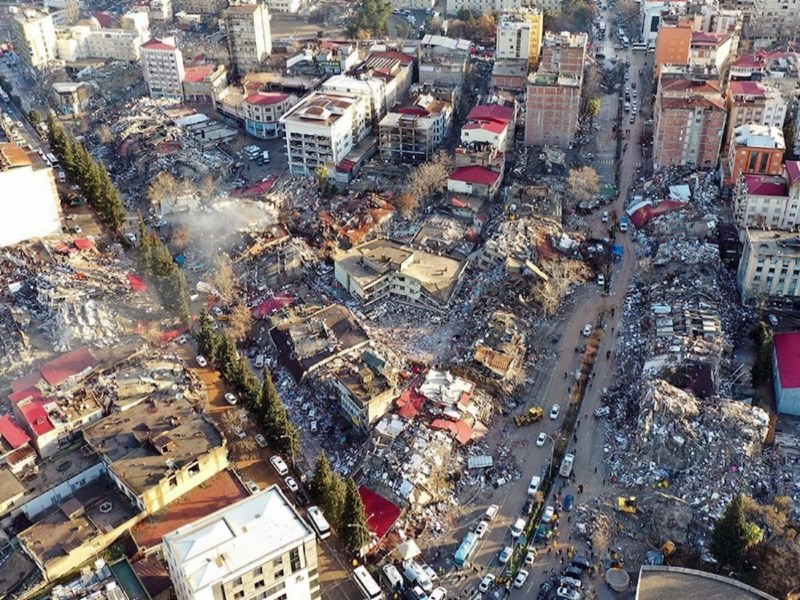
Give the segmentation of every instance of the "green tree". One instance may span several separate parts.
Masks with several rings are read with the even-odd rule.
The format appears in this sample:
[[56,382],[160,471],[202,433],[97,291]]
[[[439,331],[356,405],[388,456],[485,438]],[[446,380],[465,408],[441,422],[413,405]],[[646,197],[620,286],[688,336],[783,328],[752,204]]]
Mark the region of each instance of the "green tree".
[[787,119],[784,125],[783,131],[784,135],[786,150],[786,154],[785,159],[790,160],[796,160],[797,156],[795,152],[796,138],[797,138],[796,121],[795,115],[791,114]]
[[220,343],[219,336],[213,328],[214,323],[212,317],[203,309],[200,314],[199,322],[200,328],[197,338],[198,342],[198,349],[201,355],[206,357],[213,362],[218,353],[218,348]]
[[333,471],[327,456],[324,451],[319,455],[310,484],[310,492],[324,512],[329,522],[339,531],[346,492],[346,487],[341,477]]
[[772,358],[773,350],[773,332],[769,325],[763,321],[759,321],[754,327],[750,334],[750,338],[754,341],[756,348],[756,358],[751,371],[751,382],[754,387],[759,387],[771,381],[773,374]]
[[300,451],[300,437],[298,429],[291,421],[284,405],[281,403],[283,418],[278,421],[278,434],[275,441],[275,446],[278,451],[290,458],[293,464],[296,462],[297,456]]
[[590,120],[589,128],[591,129],[593,125],[595,119],[599,114],[601,106],[601,101],[599,97],[595,96],[591,96],[586,103],[586,113]]
[[342,512],[342,524],[339,538],[351,552],[357,553],[370,542],[370,534],[367,523],[367,517],[365,507],[357,486],[353,479],[349,478],[346,484],[346,489]]
[[327,191],[329,180],[329,176],[327,168],[323,165],[318,165],[314,172],[314,176],[320,191],[324,195]]
[[737,569],[741,567],[743,557],[748,549],[762,540],[763,533],[759,527],[753,523],[747,521],[744,508],[744,501],[741,494],[737,494],[728,505],[722,517],[716,522],[712,535],[710,550],[719,563],[720,571],[725,565]]
[[27,115],[28,120],[32,126],[38,129],[42,122],[41,117],[38,111],[32,108]]
[[361,0],[351,17],[346,24],[345,29],[348,36],[361,38],[368,37],[384,37],[388,35],[388,20],[392,13],[393,8],[391,3],[384,0]]
[[281,430],[282,421],[285,417],[283,406],[269,370],[265,368],[263,372],[263,379],[259,395],[260,419],[265,436],[273,445]]

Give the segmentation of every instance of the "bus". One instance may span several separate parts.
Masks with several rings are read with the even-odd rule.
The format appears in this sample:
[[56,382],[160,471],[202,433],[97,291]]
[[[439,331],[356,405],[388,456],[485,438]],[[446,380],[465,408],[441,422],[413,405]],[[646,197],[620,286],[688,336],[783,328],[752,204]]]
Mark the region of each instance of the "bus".
[[368,600],[383,600],[384,596],[379,585],[364,566],[359,566],[355,568],[353,575],[353,579],[356,585],[363,595]]
[[462,568],[469,565],[473,556],[478,548],[479,538],[477,534],[473,532],[468,532],[454,555],[454,562],[457,568]]
[[50,161],[51,166],[55,167],[59,164],[57,159],[53,153],[48,153],[45,155],[48,161],[49,163]]
[[325,539],[331,535],[331,529],[329,524],[325,518],[320,508],[316,506],[312,506],[308,508],[307,513],[313,527],[320,539]]

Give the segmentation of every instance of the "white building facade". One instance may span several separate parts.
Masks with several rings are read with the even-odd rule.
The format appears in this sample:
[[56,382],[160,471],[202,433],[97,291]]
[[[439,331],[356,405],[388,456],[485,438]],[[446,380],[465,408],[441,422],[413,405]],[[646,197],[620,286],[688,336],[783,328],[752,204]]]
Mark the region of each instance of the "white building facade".
[[11,38],[14,45],[14,49],[22,64],[29,69],[41,69],[56,59],[56,36],[54,23],[51,15],[41,9],[27,8],[12,13],[11,24]]
[[217,600],[224,597],[233,600],[259,600],[263,599],[310,600],[320,597],[316,540],[315,534],[276,485],[176,530],[163,538],[163,551],[178,600]]
[[150,40],[142,46],[142,65],[143,75],[151,98],[161,98],[181,100],[183,91],[182,84],[185,73],[182,53],[176,46],[173,38],[166,38],[162,40],[154,39]]
[[270,24],[271,16],[266,5],[260,4],[242,4],[231,6],[223,12],[224,21],[226,28],[229,52],[234,68],[239,75],[259,71],[265,60],[272,53],[271,29]]

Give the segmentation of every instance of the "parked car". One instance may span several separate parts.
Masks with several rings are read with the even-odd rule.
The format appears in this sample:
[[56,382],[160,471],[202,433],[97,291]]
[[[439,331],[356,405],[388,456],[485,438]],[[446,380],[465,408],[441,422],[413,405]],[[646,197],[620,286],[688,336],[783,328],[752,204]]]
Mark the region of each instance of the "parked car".
[[428,596],[429,600],[446,600],[447,596],[447,592],[446,588],[442,587],[438,587],[433,590],[434,591]]
[[579,592],[570,588],[562,586],[557,589],[556,593],[559,600],[580,600],[581,596]]
[[232,430],[235,435],[240,439],[242,439],[246,438],[247,433],[243,431],[240,427],[236,426],[234,426]]
[[532,476],[527,492],[528,495],[531,496],[535,494],[538,490],[541,483],[541,477],[537,476]]
[[533,565],[538,552],[534,549],[530,549],[527,553],[524,560],[524,564],[527,566]]
[[554,420],[558,419],[560,412],[560,407],[558,404],[554,404],[551,409],[549,414],[550,418],[550,419]]
[[549,594],[553,587],[553,585],[548,581],[544,581],[540,586],[539,591],[537,595],[537,600],[545,600],[548,598]]
[[582,581],[571,577],[563,576],[560,579],[560,585],[572,588],[578,590],[582,589]]
[[499,512],[499,506],[494,504],[489,506],[486,510],[484,515],[484,519],[488,521],[492,521]]
[[256,444],[261,448],[266,448],[267,444],[265,437],[261,434],[256,434],[255,439]]
[[249,479],[245,481],[245,484],[248,490],[253,494],[254,494],[260,491],[260,489],[258,485],[253,481]]
[[513,554],[513,549],[509,546],[505,546],[501,551],[498,556],[498,561],[503,565],[507,564],[511,558]]
[[597,277],[597,285],[600,286],[604,286],[605,284],[605,278],[603,274],[598,274]]
[[395,589],[403,586],[403,580],[401,575],[399,571],[395,565],[391,564],[387,564],[383,566],[383,572],[387,580],[392,588]]
[[496,576],[492,573],[488,573],[481,581],[478,587],[479,591],[483,593],[487,592],[492,586],[496,580]]
[[280,476],[284,476],[288,474],[289,470],[284,460],[279,456],[275,455],[270,458],[271,463]]
[[230,393],[225,393],[224,398],[229,405],[236,405],[237,403],[237,399],[235,395],[229,392]]
[[521,535],[524,530],[527,521],[523,518],[518,518],[514,524],[511,528],[511,535],[512,539],[517,539]]
[[567,512],[571,511],[574,505],[574,496],[571,494],[567,494],[564,498],[562,505],[562,509]]
[[537,447],[543,447],[548,439],[548,435],[544,432],[540,432],[539,436],[537,437],[536,444]]
[[485,535],[488,530],[488,523],[485,521],[481,521],[477,527],[475,531],[475,533],[478,537],[482,539]]
[[583,329],[582,332],[583,336],[588,337],[591,335],[593,328],[591,324],[586,324]]
[[202,355],[198,355],[196,358],[196,362],[198,366],[203,368],[207,366],[208,364],[206,360]]
[[518,588],[522,588],[527,580],[529,575],[528,571],[524,569],[520,569],[513,583],[514,587]]
[[561,575],[577,579],[580,579],[582,575],[582,569],[574,565],[570,565],[562,568]]
[[522,512],[524,515],[529,515],[533,512],[534,503],[532,499],[528,498],[526,500],[523,505]]
[[548,505],[543,512],[541,519],[543,523],[549,523],[553,519],[555,510],[552,505]]
[[608,211],[603,211],[602,215],[601,216],[601,221],[604,223],[608,223],[609,219],[609,215]]
[[582,570],[587,570],[592,567],[592,563],[586,556],[580,555],[575,555],[572,560],[572,565]]
[[300,506],[306,506],[310,503],[310,499],[306,493],[301,489],[295,493],[295,497],[297,502]]
[[299,486],[296,481],[293,477],[289,476],[284,479],[284,481],[288,489],[292,492],[296,492],[299,490]]

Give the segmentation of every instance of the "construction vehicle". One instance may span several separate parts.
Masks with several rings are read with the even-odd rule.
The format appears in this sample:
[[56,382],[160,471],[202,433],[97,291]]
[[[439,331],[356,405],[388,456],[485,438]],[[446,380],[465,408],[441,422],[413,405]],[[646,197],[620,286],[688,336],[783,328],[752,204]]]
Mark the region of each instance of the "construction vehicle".
[[664,543],[661,548],[661,550],[665,557],[669,557],[676,552],[676,546],[673,541],[668,539]]
[[515,424],[519,427],[532,424],[539,421],[543,418],[543,411],[541,407],[531,407],[526,412],[521,415],[515,416],[514,419]]
[[637,514],[639,511],[636,497],[631,496],[629,497],[617,497],[617,511],[626,513],[631,514]]

